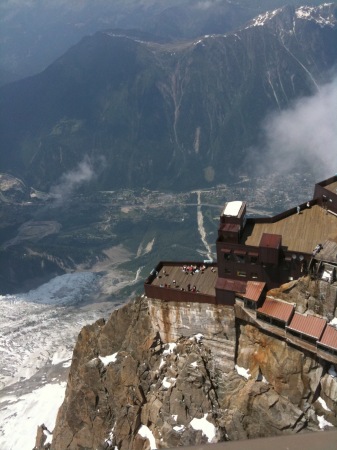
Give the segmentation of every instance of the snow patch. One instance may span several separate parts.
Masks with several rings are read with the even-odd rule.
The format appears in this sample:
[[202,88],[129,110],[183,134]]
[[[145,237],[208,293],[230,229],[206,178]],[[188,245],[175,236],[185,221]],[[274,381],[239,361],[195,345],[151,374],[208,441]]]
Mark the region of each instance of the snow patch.
[[319,402],[326,411],[331,411],[328,407],[326,403],[323,398],[319,397],[318,397],[317,401]]
[[168,389],[173,385],[174,385],[176,380],[177,379],[173,378],[164,377],[163,382],[162,380],[162,385],[164,389]]
[[115,424],[114,426],[111,430],[107,439],[105,439],[105,443],[109,445],[110,446],[112,446],[112,444],[114,437],[114,430]]
[[207,437],[209,443],[211,443],[215,437],[216,431],[215,425],[208,421],[207,422],[207,418],[208,414],[206,413],[203,418],[199,419],[195,418],[190,422],[190,424],[194,430],[201,430],[203,434]]
[[197,343],[200,343],[204,337],[201,333],[197,333],[199,334],[194,335],[194,338]]
[[248,380],[251,376],[251,374],[249,374],[249,369],[246,369],[237,365],[235,365],[235,369],[239,375],[247,379]]
[[99,358],[104,365],[105,366],[112,362],[116,362],[116,357],[117,359],[118,352],[114,353],[114,354],[103,357],[99,356]]
[[177,345],[175,344],[177,343],[167,343],[169,344],[165,344],[169,347],[163,351],[163,356],[166,356],[173,353]]
[[178,425],[176,426],[175,427],[174,425],[173,430],[177,432],[181,432],[185,430],[185,426],[183,425]]
[[155,439],[152,432],[147,426],[143,425],[142,424],[138,432],[142,437],[148,439],[150,444],[150,448],[151,450],[155,450],[157,449]]
[[44,443],[44,445],[49,444],[51,445],[52,441],[53,434],[51,432],[50,433],[48,429],[44,429],[43,432],[43,433],[46,437],[46,439]]
[[[70,359],[71,361],[72,355],[72,351],[68,349],[65,347],[60,347],[53,355],[51,363],[53,364],[51,365],[57,365],[57,364],[69,362]],[[65,367],[64,364],[61,366]]]
[[262,382],[268,384],[269,384],[269,383],[263,374],[260,372],[257,377],[256,380],[257,381]]
[[327,427],[333,427],[333,424],[332,424],[325,419],[323,415],[322,416],[318,416],[317,414],[317,417],[319,424],[320,429],[324,429],[323,430]]
[[54,427],[58,410],[63,400],[66,387],[66,382],[59,384],[49,384],[44,386],[18,398],[13,396],[14,401],[4,409],[0,410],[0,448],[8,450],[30,450],[35,446],[36,430],[37,426],[43,423],[51,431]]
[[315,7],[303,6],[299,7],[295,12],[296,17],[299,19],[311,21],[317,23],[320,27],[329,26],[333,27],[336,23],[336,19],[333,13],[333,9],[328,7],[332,4],[325,4]]
[[266,13],[258,15],[258,16],[251,21],[249,26],[246,28],[249,28],[257,26],[264,26],[266,23],[268,21],[278,14],[282,9],[280,8],[273,11],[267,11]]
[[335,317],[328,323],[332,326],[337,327],[337,317]]
[[162,357],[159,365],[159,370],[166,364],[163,358]]

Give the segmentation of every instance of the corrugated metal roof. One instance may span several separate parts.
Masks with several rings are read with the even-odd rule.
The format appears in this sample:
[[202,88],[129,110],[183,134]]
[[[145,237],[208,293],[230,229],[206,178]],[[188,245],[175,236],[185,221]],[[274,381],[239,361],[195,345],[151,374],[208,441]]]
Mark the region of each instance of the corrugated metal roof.
[[307,335],[313,337],[318,340],[321,336],[326,325],[326,320],[318,317],[308,315],[308,316],[303,315],[298,313],[295,313],[288,327],[288,328],[293,330]]
[[327,346],[334,349],[337,349],[337,331],[333,326],[329,325],[327,325],[326,329],[325,329],[321,338],[319,342],[323,345]]
[[244,295],[245,298],[249,300],[256,301],[256,303],[259,299],[266,284],[265,282],[252,281],[248,281],[247,284],[246,291]]
[[272,248],[277,249],[281,247],[282,240],[282,236],[277,234],[275,234],[263,233],[261,238],[259,246],[262,247]]
[[258,312],[262,313],[269,316],[288,323],[289,320],[294,310],[294,306],[285,302],[280,301],[275,299],[272,299],[267,297],[262,307],[258,308]]
[[215,288],[218,289],[236,292],[240,293],[244,293],[246,290],[246,282],[243,281],[224,278],[218,278],[216,282],[216,284]]

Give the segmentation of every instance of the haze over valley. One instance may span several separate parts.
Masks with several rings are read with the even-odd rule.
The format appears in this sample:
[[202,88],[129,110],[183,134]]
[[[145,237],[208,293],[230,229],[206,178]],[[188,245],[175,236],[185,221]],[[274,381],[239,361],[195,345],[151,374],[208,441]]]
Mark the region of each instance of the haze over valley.
[[[184,0],[73,1],[7,0],[0,4],[0,303],[0,446],[2,450],[33,449],[36,427],[44,421],[51,430],[64,395],[73,348],[82,326],[110,316],[112,311],[143,293],[144,281],[159,261],[192,261],[215,260],[218,218],[226,201],[246,200],[248,216],[271,216],[311,199],[314,183],[336,174],[337,51],[337,2],[321,5],[317,1],[303,2],[260,1]],[[51,396],[50,410],[45,407],[44,397]]]

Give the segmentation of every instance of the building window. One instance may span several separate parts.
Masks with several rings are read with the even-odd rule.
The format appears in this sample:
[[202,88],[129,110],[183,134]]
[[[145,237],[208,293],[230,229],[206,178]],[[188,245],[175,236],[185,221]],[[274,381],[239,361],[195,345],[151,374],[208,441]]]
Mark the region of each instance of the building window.
[[246,277],[247,275],[245,271],[237,271],[237,276],[240,277]]
[[235,261],[238,263],[244,263],[245,261],[245,256],[243,255],[235,255]]
[[224,269],[225,274],[231,274],[231,270],[229,268],[225,267],[225,271]]
[[256,264],[258,260],[257,256],[251,256],[250,259],[251,264]]
[[251,278],[254,279],[258,279],[258,274],[256,273],[251,273]]

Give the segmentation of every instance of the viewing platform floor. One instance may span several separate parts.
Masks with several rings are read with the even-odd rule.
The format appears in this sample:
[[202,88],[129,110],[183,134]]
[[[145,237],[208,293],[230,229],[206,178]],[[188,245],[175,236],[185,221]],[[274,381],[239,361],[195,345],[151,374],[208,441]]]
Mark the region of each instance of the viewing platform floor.
[[288,251],[302,252],[311,254],[318,243],[323,244],[326,240],[337,241],[337,217],[319,206],[315,205],[311,207],[303,209],[298,215],[297,213],[273,223],[263,223],[247,224],[243,233],[241,240],[241,244],[255,246],[259,246],[263,233],[277,234],[282,236],[282,246],[287,247]]

